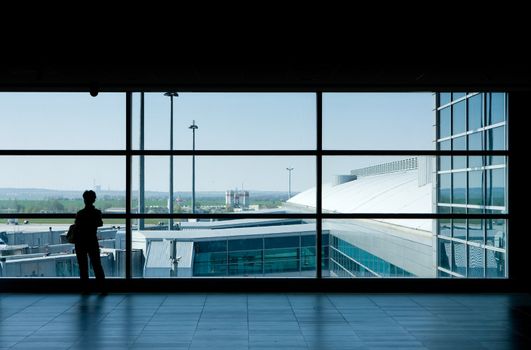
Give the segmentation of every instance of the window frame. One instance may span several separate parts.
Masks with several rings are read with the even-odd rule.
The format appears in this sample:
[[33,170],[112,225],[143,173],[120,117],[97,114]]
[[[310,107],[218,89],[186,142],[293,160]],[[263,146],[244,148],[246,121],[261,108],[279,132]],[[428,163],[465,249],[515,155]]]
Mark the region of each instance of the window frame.
[[[312,150],[153,150],[133,150],[133,116],[133,93],[143,93],[139,91],[122,91],[125,96],[125,120],[126,144],[124,150],[52,150],[48,149],[38,150],[8,150],[0,149],[0,157],[5,156],[120,156],[125,157],[125,175],[126,179],[125,200],[126,210],[124,214],[103,214],[103,218],[116,218],[125,219],[126,256],[125,277],[119,280],[131,285],[132,280],[151,283],[153,279],[137,278],[132,277],[131,257],[132,253],[132,221],[138,219],[159,218],[157,219],[184,218],[200,219],[205,218],[223,219],[230,218],[264,218],[308,219],[315,220],[316,228],[316,274],[314,278],[295,278],[295,280],[306,279],[314,279],[318,281],[331,281],[332,279],[324,278],[322,272],[322,238],[323,234],[322,221],[328,219],[409,219],[413,218],[418,219],[505,219],[506,241],[505,271],[509,278],[509,251],[509,166],[510,162],[508,144],[509,129],[508,124],[510,95],[506,92],[505,105],[506,118],[503,122],[486,126],[486,115],[483,116],[484,125],[481,129],[483,134],[483,141],[486,146],[487,130],[499,126],[504,125],[505,141],[505,150],[467,150],[440,150],[438,141],[436,150],[363,150],[357,149],[323,150],[323,93],[334,93],[326,91],[309,91],[315,95],[316,111],[316,148]],[[316,172],[316,207],[314,213],[287,214],[247,214],[237,213],[215,214],[182,213],[162,214],[132,213],[132,161],[135,156],[181,156],[315,156]],[[322,161],[323,157],[344,156],[433,156],[437,158],[444,156],[465,156],[468,164],[468,156],[504,156],[506,160],[505,171],[505,195],[507,212],[503,214],[491,214],[487,213],[477,214],[435,213],[333,213],[323,212],[322,203]],[[435,135],[439,135],[439,110],[445,107],[450,108],[453,104],[465,101],[465,133],[453,135],[437,140],[450,140],[464,136],[468,145],[468,135],[480,130],[468,131],[468,97],[479,93],[472,93],[435,109],[436,126]],[[0,219],[11,218],[64,218],[73,219],[76,214],[20,214],[0,214]],[[435,92],[436,106],[439,105],[439,94]],[[438,191],[434,191],[436,206],[438,202]],[[483,104],[487,103],[488,98],[483,98]],[[438,250],[438,234],[435,245]],[[468,255],[464,258],[468,265]],[[484,105],[484,114],[488,112]],[[450,123],[454,122],[450,114]],[[465,255],[469,248],[465,246]],[[223,278],[223,282],[232,278]],[[467,188],[469,180],[466,176]],[[449,128],[453,131],[453,124]],[[443,239],[450,239],[443,235]],[[6,279],[2,278],[0,283]]]

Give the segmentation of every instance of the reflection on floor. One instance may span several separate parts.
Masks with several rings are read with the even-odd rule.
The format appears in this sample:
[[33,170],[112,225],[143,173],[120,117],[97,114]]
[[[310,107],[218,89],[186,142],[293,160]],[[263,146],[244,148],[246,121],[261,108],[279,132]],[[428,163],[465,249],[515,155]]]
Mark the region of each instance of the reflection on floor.
[[416,294],[118,294],[81,296],[70,294],[0,294],[0,349],[179,349],[378,349],[382,348],[427,349],[531,349],[531,296],[526,294],[446,295]]

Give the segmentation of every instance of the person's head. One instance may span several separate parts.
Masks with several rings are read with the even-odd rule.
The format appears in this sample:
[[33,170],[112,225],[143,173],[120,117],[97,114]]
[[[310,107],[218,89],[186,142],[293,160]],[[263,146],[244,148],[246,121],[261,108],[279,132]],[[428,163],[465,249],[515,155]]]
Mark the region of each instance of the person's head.
[[88,190],[83,193],[83,198],[86,205],[93,205],[96,200],[96,194],[95,192],[91,190]]

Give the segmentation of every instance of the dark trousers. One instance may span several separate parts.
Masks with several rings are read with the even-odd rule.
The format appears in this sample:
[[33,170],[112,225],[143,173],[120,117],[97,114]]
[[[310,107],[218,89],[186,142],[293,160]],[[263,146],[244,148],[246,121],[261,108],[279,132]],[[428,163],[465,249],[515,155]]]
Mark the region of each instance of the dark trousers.
[[88,257],[90,257],[90,261],[96,278],[99,282],[103,282],[105,275],[101,263],[99,247],[97,239],[93,239],[85,242],[80,242],[75,244],[76,254],[78,262],[79,268],[80,278],[84,283],[88,282],[89,277],[88,264]]

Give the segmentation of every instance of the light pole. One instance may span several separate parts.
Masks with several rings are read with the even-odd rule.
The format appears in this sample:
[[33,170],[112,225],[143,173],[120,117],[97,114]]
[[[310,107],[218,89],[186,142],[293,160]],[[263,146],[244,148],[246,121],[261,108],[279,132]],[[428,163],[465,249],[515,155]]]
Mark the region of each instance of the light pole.
[[291,171],[295,169],[293,167],[289,167],[285,169],[288,170],[289,174],[288,191],[288,201],[291,197]]
[[[169,201],[168,205],[170,214],[173,214],[173,154],[170,154],[169,177]],[[170,107],[171,105],[170,114],[170,151],[173,151],[173,97],[178,97],[178,92],[168,92],[163,95],[170,97]],[[173,226],[173,218],[169,218],[168,225],[168,230],[171,230]]]
[[192,130],[193,137],[193,141],[192,166],[192,213],[195,213],[195,132],[198,127],[195,123],[195,120],[193,120],[193,124],[188,128]]

